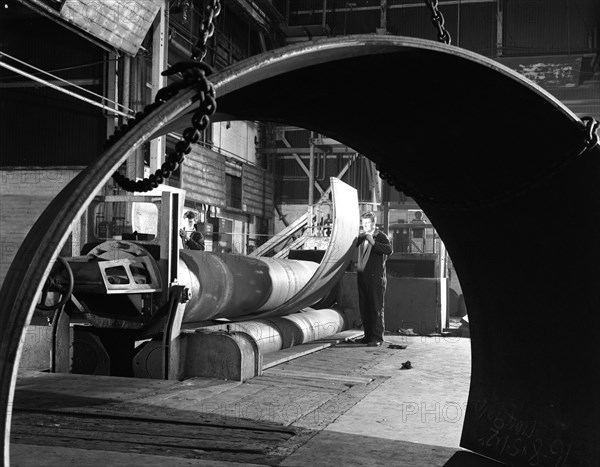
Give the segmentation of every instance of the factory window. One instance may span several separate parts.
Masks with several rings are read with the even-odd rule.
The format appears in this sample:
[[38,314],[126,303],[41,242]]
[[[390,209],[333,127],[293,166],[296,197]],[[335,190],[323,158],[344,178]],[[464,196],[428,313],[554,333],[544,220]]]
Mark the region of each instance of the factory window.
[[226,174],[226,188],[227,206],[233,208],[242,209],[242,181],[241,177],[236,177],[232,175]]
[[90,225],[93,225],[93,233],[94,241],[102,241],[108,239],[116,239],[146,241],[154,240],[158,234],[158,227],[159,219],[158,206],[150,202],[135,202],[131,203],[121,202],[100,202],[92,209],[90,217]]
[[230,158],[227,158],[225,167],[226,177],[226,199],[228,207],[240,209],[242,208],[242,182],[243,168],[242,164]]
[[134,202],[132,205],[132,218],[131,222],[132,226],[132,231],[141,234],[146,234],[147,238],[144,239],[150,240],[154,239],[158,234],[159,213],[157,204],[145,202]]

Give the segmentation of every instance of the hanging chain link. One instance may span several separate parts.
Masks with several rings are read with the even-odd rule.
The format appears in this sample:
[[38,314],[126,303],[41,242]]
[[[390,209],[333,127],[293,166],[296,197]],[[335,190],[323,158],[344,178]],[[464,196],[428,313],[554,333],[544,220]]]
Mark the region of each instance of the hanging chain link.
[[192,59],[201,61],[205,58],[208,48],[208,41],[213,35],[215,31],[215,25],[214,21],[221,11],[221,5],[219,0],[209,0],[205,7],[205,11],[204,20],[201,24],[200,31],[200,35],[196,44],[193,49]]
[[451,37],[444,25],[445,20],[443,15],[438,9],[438,0],[425,0],[426,6],[431,10],[432,16],[432,21],[438,30],[438,38],[440,42],[447,44],[451,44]]
[[210,117],[216,112],[216,99],[214,86],[207,78],[214,70],[207,64],[202,61],[206,55],[208,39],[214,34],[215,27],[214,21],[221,11],[220,0],[209,0],[206,6],[204,19],[201,25],[201,33],[197,43],[193,50],[192,60],[179,62],[160,74],[164,76],[168,76],[180,73],[183,78],[160,89],[155,98],[155,102],[145,107],[143,112],[136,113],[135,118],[119,128],[115,132],[107,141],[105,146],[109,147],[153,111],[184,89],[194,86],[199,90],[193,100],[199,102],[198,108],[192,116],[192,126],[184,130],[180,141],[176,143],[174,151],[166,157],[165,161],[155,173],[142,180],[133,180],[117,171],[112,176],[115,182],[123,189],[130,192],[144,192],[152,190],[162,183],[183,163],[185,156],[190,153],[192,144],[196,143],[200,140],[201,134],[210,124]]
[[585,150],[589,149],[598,144],[599,144],[599,139],[598,130],[600,126],[600,122],[589,116],[587,116],[580,118],[585,126],[584,131],[586,136],[584,142],[586,146]]

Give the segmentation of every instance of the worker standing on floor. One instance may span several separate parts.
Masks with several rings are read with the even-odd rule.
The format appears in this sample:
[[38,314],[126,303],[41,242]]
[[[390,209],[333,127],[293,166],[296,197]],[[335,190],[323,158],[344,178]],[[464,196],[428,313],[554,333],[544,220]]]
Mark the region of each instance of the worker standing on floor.
[[357,342],[366,344],[370,346],[381,346],[384,339],[384,299],[387,282],[386,275],[386,261],[388,256],[392,254],[392,247],[386,234],[376,229],[376,218],[373,212],[366,212],[361,217],[361,225],[363,232],[359,235],[356,245],[358,249],[357,280],[359,299],[359,308],[364,330],[364,337]]

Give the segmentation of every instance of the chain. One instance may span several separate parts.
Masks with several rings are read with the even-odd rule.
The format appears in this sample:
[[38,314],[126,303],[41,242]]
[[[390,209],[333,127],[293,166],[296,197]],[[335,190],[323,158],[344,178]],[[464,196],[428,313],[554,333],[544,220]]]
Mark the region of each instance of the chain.
[[206,3],[205,10],[204,20],[201,24],[200,31],[200,35],[196,44],[193,50],[192,59],[202,61],[206,55],[208,47],[208,39],[213,36],[215,29],[214,19],[221,13],[221,7],[220,0],[210,0]]
[[447,44],[451,44],[451,37],[448,31],[444,26],[444,17],[442,13],[438,10],[438,0],[425,0],[426,6],[431,10],[432,16],[432,21],[438,30],[438,38],[440,42]]
[[165,181],[183,163],[185,156],[191,152],[191,145],[199,142],[202,133],[210,123],[210,117],[216,112],[216,100],[214,86],[207,78],[213,71],[212,67],[202,61],[206,55],[208,39],[213,35],[215,30],[214,21],[221,11],[220,0],[209,0],[206,6],[204,20],[201,25],[201,34],[192,54],[192,60],[177,63],[160,74],[167,77],[179,73],[184,77],[160,89],[155,98],[155,102],[145,107],[143,112],[138,112],[133,119],[117,129],[113,135],[107,140],[105,147],[109,147],[153,111],[182,90],[194,86],[198,86],[198,92],[193,100],[199,102],[198,108],[194,113],[191,120],[192,126],[185,129],[182,134],[183,138],[176,143],[174,151],[167,156],[165,161],[155,173],[144,179],[135,181],[116,171],[111,178],[123,189],[130,192],[144,192],[152,190]]
[[598,130],[600,126],[600,122],[596,120],[592,117],[587,116],[581,118],[582,122],[585,126],[584,130],[585,134],[585,138],[584,142],[586,145],[586,150],[591,148],[599,143],[599,139]]
[[406,184],[398,181],[382,167],[378,165],[376,167],[379,172],[379,176],[398,191],[414,199],[419,203],[429,204],[454,209],[471,209],[488,208],[502,203],[510,199],[513,199],[529,191],[536,186],[560,172],[570,163],[582,156],[588,151],[600,144],[598,130],[600,127],[600,122],[591,117],[581,117],[582,125],[581,131],[583,135],[583,142],[582,147],[566,158],[551,165],[534,180],[530,180],[513,189],[495,197],[491,197],[469,202],[446,202],[427,194],[414,190]]

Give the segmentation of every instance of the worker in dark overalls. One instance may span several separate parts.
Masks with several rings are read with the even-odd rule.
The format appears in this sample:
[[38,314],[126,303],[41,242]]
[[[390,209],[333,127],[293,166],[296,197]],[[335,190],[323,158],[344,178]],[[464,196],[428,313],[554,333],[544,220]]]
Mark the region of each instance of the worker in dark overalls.
[[358,249],[357,280],[359,299],[359,308],[364,330],[364,337],[357,342],[366,344],[370,346],[381,346],[384,339],[384,297],[387,283],[386,274],[386,260],[393,250],[387,235],[376,229],[376,216],[371,212],[366,212],[361,217],[362,232],[359,236],[356,245]]

